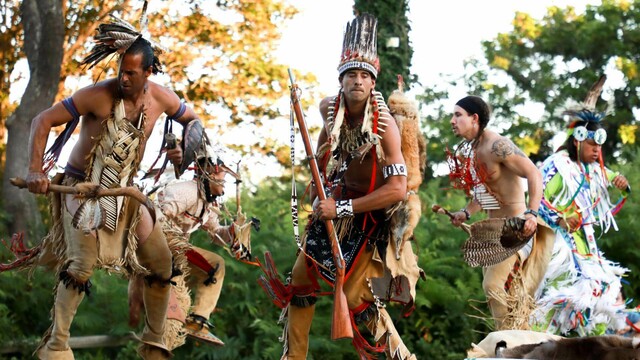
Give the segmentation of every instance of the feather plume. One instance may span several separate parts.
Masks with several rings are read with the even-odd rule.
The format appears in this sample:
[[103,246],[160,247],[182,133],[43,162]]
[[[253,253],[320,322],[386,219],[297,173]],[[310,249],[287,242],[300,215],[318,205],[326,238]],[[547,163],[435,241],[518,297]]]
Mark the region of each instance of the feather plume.
[[148,0],[145,0],[143,6],[141,14],[140,23],[140,33],[145,34],[145,36],[148,32],[148,21],[147,12],[146,14],[148,4]]
[[[124,25],[119,22],[117,23],[109,23],[99,25],[97,30],[98,34],[94,37],[95,44],[91,51],[80,64],[84,66],[89,66],[89,70],[97,64],[110,55],[116,53],[123,54],[135,40],[142,35],[134,30],[132,26],[127,23]],[[112,15],[112,18],[116,19],[118,18]]]
[[498,264],[514,254],[528,242],[530,238],[524,236],[521,232],[524,224],[524,219],[518,218],[492,218],[476,222],[470,226],[470,236],[461,247],[464,261],[473,267],[480,266],[486,267]]
[[80,64],[83,66],[87,66],[91,69],[108,56],[114,54],[124,54],[129,47],[139,38],[142,37],[150,43],[152,48],[156,54],[168,51],[168,49],[156,42],[151,40],[148,31],[148,20],[146,12],[148,2],[145,1],[143,7],[140,23],[141,27],[140,31],[136,30],[134,26],[114,15],[110,14],[111,22],[98,25],[97,33],[94,37],[95,44],[91,51]]
[[343,47],[338,70],[340,74],[352,68],[359,68],[369,70],[376,78],[380,68],[377,50],[377,20],[373,15],[365,13],[355,18],[352,22],[347,24],[343,39]]
[[592,86],[585,99],[583,103],[585,109],[591,111],[595,110],[596,103],[600,96],[601,95],[603,86],[606,80],[606,75],[602,75]]
[[573,128],[579,122],[600,122],[608,114],[608,110],[600,112],[596,111],[596,104],[602,92],[603,86],[606,80],[606,75],[602,75],[592,86],[582,103],[577,102],[569,99],[560,113],[556,113],[555,116],[568,116],[570,120],[569,128]]
[[81,229],[86,234],[101,228],[105,223],[106,218],[104,210],[96,199],[91,199],[82,203],[74,215],[72,225],[77,229]]

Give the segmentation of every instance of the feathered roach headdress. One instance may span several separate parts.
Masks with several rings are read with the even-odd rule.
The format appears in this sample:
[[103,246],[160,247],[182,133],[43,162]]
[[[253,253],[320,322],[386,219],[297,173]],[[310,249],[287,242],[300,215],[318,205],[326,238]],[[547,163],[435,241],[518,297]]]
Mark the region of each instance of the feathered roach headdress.
[[[123,55],[137,39],[142,38],[149,42],[154,52],[155,56],[167,51],[166,48],[150,39],[148,28],[148,20],[146,12],[148,1],[144,1],[140,22],[141,29],[138,31],[132,25],[110,13],[111,23],[100,24],[97,29],[97,34],[94,38],[95,44],[90,53],[84,59],[80,65],[88,65],[90,69],[108,56],[118,54]],[[156,57],[153,65],[154,69],[153,73],[160,72],[160,63]]]
[[[216,167],[216,171],[225,171],[237,179],[241,179],[238,173],[229,167],[230,163],[226,148],[219,144],[210,144],[208,137],[203,145],[203,146],[198,149],[196,157],[197,157],[197,162],[196,166],[203,166],[207,163],[211,166]],[[200,169],[205,173],[204,169]]]
[[562,114],[570,117],[570,122],[568,126],[569,130],[568,135],[579,135],[574,133],[577,124],[585,122],[600,122],[606,115],[606,111],[600,112],[596,111],[596,104],[602,92],[603,86],[606,80],[606,75],[602,75],[597,82],[593,84],[585,99],[582,104],[578,104],[571,106],[564,110]]
[[[132,25],[110,13],[112,22],[108,23],[100,24],[97,29],[97,34],[94,38],[95,44],[91,51],[80,64],[92,68],[105,58],[111,55],[120,54],[124,54],[135,41],[141,38],[148,42],[154,53],[154,57],[152,67],[152,72],[156,74],[161,71],[161,65],[157,57],[158,53],[159,54],[168,50],[150,39],[147,28],[148,22],[146,12],[148,1],[145,0],[140,21],[141,30],[137,31]],[[80,119],[80,115],[75,111],[73,107],[67,107],[66,102],[71,100],[66,100],[62,102],[69,110],[73,116],[73,121],[69,122],[52,145],[46,152],[43,159],[43,170],[46,174],[53,168],[60,155],[63,147],[75,129]]]
[[[602,75],[589,91],[584,101],[580,106],[569,108],[562,113],[570,117],[570,123],[568,127],[568,138],[572,137],[578,141],[577,151],[580,155],[580,149],[582,142],[588,139],[592,139],[597,145],[603,145],[607,138],[606,130],[600,127],[596,130],[588,130],[587,124],[592,123],[600,123],[606,114],[606,111],[600,112],[596,112],[596,103],[602,92],[603,86],[606,80],[606,76]],[[599,159],[599,164],[602,170],[602,174],[604,174],[604,163],[602,154],[600,150]],[[581,162],[579,154],[575,160],[580,164],[581,169],[583,168]],[[606,184],[607,180],[603,177],[603,183]]]
[[342,52],[338,69],[340,75],[351,69],[363,69],[369,71],[375,79],[380,69],[379,60],[377,52],[377,19],[371,14],[365,13],[358,16],[350,23],[348,23],[344,34]]

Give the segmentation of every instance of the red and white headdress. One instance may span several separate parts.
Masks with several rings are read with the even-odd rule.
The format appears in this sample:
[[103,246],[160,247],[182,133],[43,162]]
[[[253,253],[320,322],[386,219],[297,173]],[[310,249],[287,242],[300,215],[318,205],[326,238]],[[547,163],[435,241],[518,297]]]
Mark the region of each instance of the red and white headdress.
[[380,69],[379,60],[377,52],[377,19],[371,14],[365,13],[358,16],[349,23],[348,23],[344,34],[342,52],[338,69],[340,75],[351,69],[361,69],[369,71],[375,79]]

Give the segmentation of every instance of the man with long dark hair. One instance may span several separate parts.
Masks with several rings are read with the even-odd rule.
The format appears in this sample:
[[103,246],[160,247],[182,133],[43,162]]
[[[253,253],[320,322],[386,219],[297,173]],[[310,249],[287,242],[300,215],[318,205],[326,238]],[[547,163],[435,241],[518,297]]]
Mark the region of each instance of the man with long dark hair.
[[[183,124],[197,119],[196,114],[182,103],[174,92],[149,80],[149,76],[160,71],[156,45],[145,38],[130,25],[116,18],[114,23],[100,25],[95,39],[97,43],[82,63],[92,66],[109,56],[118,54],[118,76],[81,89],[68,98],[43,111],[32,121],[30,141],[30,162],[27,180],[29,191],[40,194],[47,193],[50,182],[71,186],[79,182],[91,182],[107,188],[131,185],[140,165],[146,143],[158,118],[163,114]],[[59,282],[56,286],[52,325],[40,344],[37,354],[41,359],[74,359],[69,345],[70,327],[78,306],[91,287],[89,279],[95,267],[101,267],[113,272],[144,275],[146,280],[143,291],[146,313],[145,327],[142,334],[139,352],[145,359],[158,359],[171,357],[162,340],[169,292],[169,283],[172,273],[172,257],[159,224],[154,222],[148,210],[128,197],[104,197],[84,201],[71,195],[52,194],[51,206],[53,225],[49,234],[43,241],[43,253],[56,256]],[[65,142],[80,122],[82,123],[79,138],[70,155],[64,174],[58,174],[51,182],[47,175]],[[66,129],[45,155],[45,145],[52,127],[68,124]],[[105,217],[92,232],[87,224],[95,220],[96,208],[104,209]],[[180,148],[166,152],[175,165],[183,161]]]
[[[533,296],[545,271],[553,241],[549,237],[550,233],[547,228],[537,226],[538,209],[542,192],[542,185],[540,172],[528,157],[509,139],[491,130],[486,129],[491,113],[489,106],[482,98],[475,96],[467,96],[457,102],[450,122],[455,135],[464,139],[458,146],[456,155],[450,157],[451,172],[450,176],[455,186],[464,190],[472,199],[466,207],[452,214],[452,223],[457,226],[470,219],[473,214],[484,210],[490,218],[508,218],[519,217],[524,218],[523,234],[531,239],[523,248],[496,264],[483,267],[483,287],[495,324],[495,330],[524,329],[528,327],[528,309],[527,298]],[[527,200],[525,196],[525,188],[521,179],[526,179]]]

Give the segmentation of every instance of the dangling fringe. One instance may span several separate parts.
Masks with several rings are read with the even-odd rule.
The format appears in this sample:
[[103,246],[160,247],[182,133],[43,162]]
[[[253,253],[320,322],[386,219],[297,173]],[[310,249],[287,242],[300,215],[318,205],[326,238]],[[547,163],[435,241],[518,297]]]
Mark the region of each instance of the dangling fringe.
[[329,142],[331,145],[331,152],[335,151],[340,144],[340,133],[344,120],[346,107],[345,106],[343,97],[341,92],[333,101],[334,106],[330,106],[329,113],[328,121],[330,128],[331,132],[329,138]]
[[360,350],[368,349],[371,352],[383,352],[387,355],[387,359],[396,360],[415,360],[416,358],[404,344],[383,304],[378,300],[376,300],[375,307],[375,315],[366,322],[368,330],[373,334],[376,345],[371,347],[367,342],[365,347],[358,349],[358,345],[356,345],[356,337],[362,337],[354,326],[354,344],[360,355],[363,360],[375,359],[378,357],[363,357],[373,355]]
[[3,238],[0,242],[15,256],[15,260],[7,264],[0,264],[0,273],[6,271],[27,266],[29,266],[40,253],[42,249],[42,243],[32,248],[27,248],[24,242],[24,232],[14,233],[9,244]]
[[[183,322],[176,319],[168,318],[165,325],[165,330],[163,334],[163,340],[165,344],[170,351],[181,346],[185,344],[186,340],[186,334]],[[186,287],[182,279],[183,284],[181,285],[178,284],[172,287],[172,290],[178,287]]]
[[[171,290],[175,296],[179,307],[183,314],[188,314],[191,306],[191,294],[185,280],[189,275],[188,259],[185,254],[192,247],[188,240],[180,229],[171,227],[170,222],[163,222],[163,231],[165,234],[169,248],[173,257],[173,267],[181,274],[172,278],[174,283],[171,287]],[[186,342],[186,333],[183,322],[177,319],[168,318],[165,327],[165,331],[163,337],[165,343],[170,351],[182,345]]]
[[353,217],[346,217],[344,218],[334,219],[334,225],[337,237],[337,239],[343,239],[347,237],[353,227]]
[[[139,239],[138,239],[135,231],[130,231],[127,237],[127,242],[125,251],[123,259],[130,268],[133,273],[144,275],[148,275],[150,272],[144,267],[139,263],[137,258],[136,253],[138,246]],[[130,229],[136,229],[141,219],[141,214],[142,208],[140,207],[136,213],[130,225]],[[130,203],[133,200],[127,197],[126,202]],[[131,206],[130,204],[126,206]]]
[[289,328],[288,311],[289,307],[285,306],[282,310],[279,318],[278,323],[283,325],[283,331],[281,336],[279,340],[283,345],[283,350],[282,359],[287,359],[288,351],[288,326]]
[[290,285],[286,285],[281,281],[275,264],[271,256],[270,252],[265,252],[265,264],[260,267],[264,271],[264,275],[259,276],[258,283],[269,296],[274,304],[281,309],[286,309],[292,298],[292,291]]
[[513,277],[511,281],[510,286],[506,294],[504,301],[509,310],[503,321],[503,329],[518,330],[529,330],[530,328],[529,322],[530,316],[535,309],[535,300],[528,292],[524,282],[525,280],[523,276],[523,266],[512,272]]
[[[373,345],[369,344],[367,340],[363,336],[359,330],[356,321],[356,315],[353,310],[349,310],[351,323],[353,330],[354,336],[352,340],[352,343],[358,354],[361,360],[375,360],[379,357],[375,354],[385,352],[386,348],[386,345]],[[362,316],[366,318],[369,313],[369,308],[372,306],[369,306],[358,315],[359,318],[363,312],[368,312],[368,314]],[[370,322],[373,319],[369,319]]]

